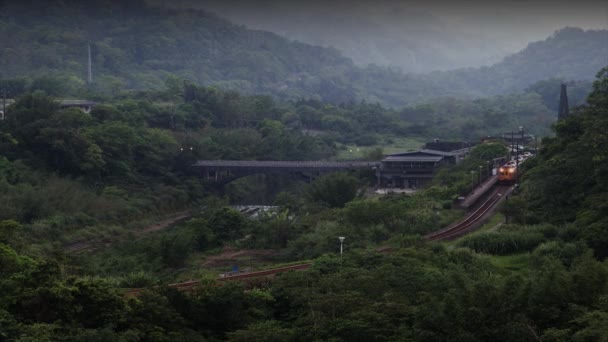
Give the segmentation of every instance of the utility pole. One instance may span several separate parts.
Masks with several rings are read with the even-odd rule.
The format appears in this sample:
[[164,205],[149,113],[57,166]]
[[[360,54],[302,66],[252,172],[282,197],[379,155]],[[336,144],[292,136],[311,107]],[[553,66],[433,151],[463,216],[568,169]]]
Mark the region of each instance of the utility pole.
[[91,85],[93,81],[92,66],[91,45],[89,40],[88,45],[88,77],[87,79],[89,87]]
[[471,172],[470,170],[471,176],[471,194],[474,190],[474,185],[475,187],[474,178],[475,172],[473,169]]
[[3,100],[2,113],[0,119],[0,120],[4,120],[5,119],[6,111],[6,100],[7,95],[6,82],[3,81]]
[[560,120],[565,118],[570,115],[569,114],[569,107],[567,91],[567,85],[564,83],[561,84],[560,99],[558,111],[558,120]]
[[509,198],[508,194],[505,199],[505,224],[508,224],[509,222],[509,207],[508,202]]
[[511,136],[511,147],[509,155],[510,159],[510,161],[512,160],[514,144],[514,133],[512,129]]
[[[520,173],[519,166],[519,144],[519,140],[517,144],[516,159],[516,166],[515,179],[515,183],[518,184],[519,178],[519,171]],[[523,147],[524,130],[524,127],[522,126],[519,127],[521,134],[521,141]]]

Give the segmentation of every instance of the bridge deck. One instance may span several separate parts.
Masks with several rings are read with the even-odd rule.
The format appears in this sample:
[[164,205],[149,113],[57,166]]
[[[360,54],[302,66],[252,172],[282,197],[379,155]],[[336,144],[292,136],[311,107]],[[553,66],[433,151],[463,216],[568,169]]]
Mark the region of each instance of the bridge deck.
[[253,168],[276,169],[341,169],[364,168],[371,168],[377,166],[380,162],[358,161],[348,161],[344,162],[332,161],[254,161],[232,160],[199,160],[193,165],[194,167],[209,168]]

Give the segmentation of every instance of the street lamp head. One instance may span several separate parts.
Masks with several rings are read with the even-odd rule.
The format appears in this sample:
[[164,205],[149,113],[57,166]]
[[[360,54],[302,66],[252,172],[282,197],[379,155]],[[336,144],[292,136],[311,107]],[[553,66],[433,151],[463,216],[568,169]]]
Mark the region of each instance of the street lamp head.
[[339,242],[343,242],[345,239],[345,237],[341,236],[337,238],[341,241]]

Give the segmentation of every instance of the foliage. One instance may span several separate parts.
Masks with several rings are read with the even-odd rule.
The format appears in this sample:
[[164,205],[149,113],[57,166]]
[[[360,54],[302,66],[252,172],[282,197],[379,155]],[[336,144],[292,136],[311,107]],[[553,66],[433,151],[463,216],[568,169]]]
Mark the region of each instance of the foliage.
[[492,159],[506,156],[506,149],[503,144],[495,143],[482,143],[472,149],[468,157],[461,162],[455,165],[449,165],[439,170],[431,183],[437,187],[436,191],[441,194],[442,193],[448,194],[448,198],[455,199],[458,195],[466,193],[481,181],[485,180],[491,175]]
[[[11,96],[18,96],[23,92],[24,75],[29,75],[29,90],[41,90],[56,96],[85,94],[91,91],[113,96],[125,89],[161,89],[167,76],[185,78],[197,83],[246,93],[271,94],[283,99],[309,98],[334,103],[343,103],[364,101],[398,107],[440,96],[453,96],[467,98],[518,92],[538,81],[559,77],[569,80],[590,79],[595,71],[601,67],[607,52],[604,42],[606,31],[585,31],[574,28],[565,28],[543,41],[532,43],[525,49],[490,67],[437,72],[423,75],[406,74],[392,67],[369,66],[360,68],[336,50],[291,41],[272,33],[238,26],[205,11],[155,7],[143,1],[129,4],[119,1],[89,1],[86,7],[75,0],[65,1],[56,0],[44,2],[6,2],[1,13],[0,35],[5,37],[4,48],[0,53],[0,67],[15,78],[10,80]],[[87,47],[90,42],[94,72],[93,85],[86,90],[84,86],[87,73]],[[339,117],[326,116],[321,122],[332,129],[349,125]],[[233,107],[235,114],[245,110],[241,107]],[[263,108],[264,100],[258,106]]]
[[360,186],[359,179],[344,173],[334,173],[319,178],[311,185],[307,192],[307,196],[311,201],[325,205],[331,208],[342,207],[347,203],[353,200],[357,195]]
[[[489,92],[517,89],[548,74],[538,64],[521,62],[532,52],[547,60],[543,51],[555,52],[555,47],[580,38],[595,51],[593,34],[568,29],[490,69],[504,83],[483,75],[487,70],[408,76],[380,67],[357,68],[335,51],[287,41],[275,35],[234,26],[208,13],[151,8],[143,2],[95,1],[84,3],[65,1],[11,3],[0,15],[0,31],[7,40],[0,58],[4,70],[12,70],[20,76],[7,82],[11,93],[19,97],[0,126],[0,286],[0,339],[28,341],[85,340],[171,341],[236,340],[366,340],[598,340],[605,335],[608,289],[606,215],[606,123],[608,103],[608,70],[601,71],[586,104],[574,116],[556,124],[556,137],[544,140],[541,155],[529,163],[521,197],[508,208],[519,224],[461,239],[454,248],[424,241],[420,236],[445,225],[460,214],[446,209],[454,196],[472,185],[471,171],[482,172],[488,160],[505,153],[498,144],[479,145],[463,163],[438,172],[435,185],[416,194],[357,198],[361,182],[349,173],[319,177],[302,196],[284,194],[278,200],[281,208],[254,221],[226,206],[226,200],[204,199],[204,211],[182,226],[136,240],[132,230],[162,214],[198,204],[215,187],[188,171],[196,159],[315,160],[335,156],[335,143],[372,145],[386,138],[456,128],[454,136],[469,138],[528,122],[540,130],[550,119],[551,85],[537,84],[527,93],[471,101],[442,99],[396,111],[374,103],[400,104],[425,98],[429,93],[455,95],[454,85],[465,87],[482,79]],[[207,278],[190,294],[157,285],[174,282],[181,269],[200,265],[200,256],[222,246],[280,249],[286,259],[316,258],[309,270],[283,274],[254,288]],[[91,255],[67,256],[59,250],[65,242],[108,237],[113,247]],[[525,273],[492,266],[491,257],[476,254],[530,253]],[[89,114],[73,109],[62,109],[53,96],[90,95],[103,103]],[[98,81],[87,90],[83,85],[82,47],[91,40]],[[237,88],[308,100],[278,101],[266,95],[243,95],[230,89]],[[118,287],[151,286],[134,298],[126,299]],[[519,78],[510,78],[510,67],[537,66]],[[389,243],[401,246],[388,254],[364,251]],[[345,236],[343,256],[337,257],[340,236]],[[198,86],[182,78],[217,87]],[[124,92],[125,88],[154,90]],[[381,151],[370,151],[369,160]],[[232,186],[242,191],[242,182]]]
[[484,232],[470,236],[464,238],[458,242],[458,246],[463,247],[467,247],[479,253],[485,253],[499,255],[504,255],[527,251],[529,252],[542,243],[547,237],[547,227],[539,227],[529,226],[524,229],[501,229],[497,232]]
[[608,167],[605,150],[606,141],[604,132],[608,127],[607,114],[608,94],[608,68],[599,72],[586,106],[579,107],[572,116],[555,124],[556,137],[543,139],[543,148],[540,153],[537,162],[528,167],[527,174],[522,185],[525,200],[528,204],[527,213],[532,219],[558,223],[575,222],[587,242],[601,258],[608,256],[605,246],[604,235],[606,217],[605,202],[608,182],[605,171]]

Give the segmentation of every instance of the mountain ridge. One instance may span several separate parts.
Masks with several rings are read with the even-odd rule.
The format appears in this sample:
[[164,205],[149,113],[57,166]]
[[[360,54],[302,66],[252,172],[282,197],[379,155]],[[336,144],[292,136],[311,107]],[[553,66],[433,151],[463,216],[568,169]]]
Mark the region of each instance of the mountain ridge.
[[565,28],[543,41],[532,43],[516,54],[507,57],[500,63],[476,69],[471,68],[422,74],[405,74],[395,68],[372,65],[362,68],[336,50],[290,40],[271,32],[247,29],[203,10],[190,11],[153,7],[142,1],[125,4],[114,0],[94,0],[85,5],[72,0],[39,1],[31,0],[26,2],[5,1],[0,19],[0,64],[4,77],[39,76],[43,75],[60,77],[72,91],[83,87],[86,79],[86,45],[91,41],[96,89],[103,93],[116,93],[124,89],[161,88],[168,77],[173,76],[201,84],[248,93],[271,94],[282,99],[308,98],[337,103],[355,101],[377,102],[394,107],[422,102],[431,98],[449,96],[464,98],[473,98],[512,92],[520,92],[533,83],[541,80],[554,78],[575,79],[592,79],[596,71],[608,64],[608,47],[601,44],[608,32]]

